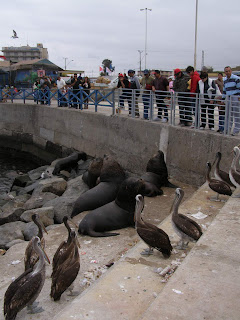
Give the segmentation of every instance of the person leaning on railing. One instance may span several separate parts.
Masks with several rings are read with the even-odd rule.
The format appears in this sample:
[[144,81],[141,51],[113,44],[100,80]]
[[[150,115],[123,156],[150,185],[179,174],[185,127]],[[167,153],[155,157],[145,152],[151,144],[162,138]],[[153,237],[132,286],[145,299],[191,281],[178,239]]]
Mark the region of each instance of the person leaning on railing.
[[219,118],[219,127],[217,131],[217,132],[222,133],[223,133],[224,129],[224,124],[225,110],[225,106],[222,102],[221,104],[223,89],[223,73],[221,72],[218,73],[218,77],[215,81],[216,87],[216,92],[215,103],[218,108]]
[[[129,110],[131,113],[132,107],[132,103],[135,103],[135,117],[139,117],[140,115],[139,113],[138,98],[140,94],[140,83],[138,78],[135,74],[135,72],[133,69],[129,69],[128,71],[129,81],[131,91],[131,95],[128,102],[129,104]],[[134,101],[131,100],[135,99],[134,100]],[[132,94],[135,93],[134,95]]]
[[201,72],[200,76],[200,80],[198,82],[197,87],[197,91],[200,95],[200,102],[201,114],[200,112],[201,123],[200,128],[201,130],[205,129],[207,122],[207,113],[208,115],[208,123],[209,129],[214,131],[214,110],[215,106],[214,102],[214,98],[216,94],[216,86],[214,80],[210,79],[207,72]]
[[223,94],[222,96],[223,102],[226,97],[228,97],[227,102],[227,108],[231,108],[230,121],[230,127],[225,129],[227,129],[232,130],[233,124],[233,120],[234,122],[234,127],[232,133],[233,136],[238,134],[240,130],[240,108],[239,104],[240,86],[240,78],[232,73],[232,70],[230,66],[226,66],[224,69],[226,76],[223,81],[224,85],[223,86]]
[[179,125],[183,127],[186,126],[191,126],[192,117],[191,114],[191,104],[190,95],[186,93],[191,91],[190,90],[190,84],[191,80],[189,75],[185,74],[179,69],[178,68],[174,70],[175,79],[173,85],[173,90],[178,93],[178,100],[180,117],[180,121]]
[[142,87],[144,90],[142,95],[142,99],[144,107],[144,111],[143,118],[146,120],[150,119],[148,114],[150,105],[152,87],[153,85],[153,77],[150,76],[150,74],[149,70],[145,69],[144,72],[144,76],[141,80],[140,85],[141,83]]

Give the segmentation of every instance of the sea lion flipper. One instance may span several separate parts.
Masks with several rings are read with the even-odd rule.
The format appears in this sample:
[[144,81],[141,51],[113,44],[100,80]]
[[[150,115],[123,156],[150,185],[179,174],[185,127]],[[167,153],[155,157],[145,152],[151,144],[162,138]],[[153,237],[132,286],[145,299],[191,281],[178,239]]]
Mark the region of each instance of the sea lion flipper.
[[[86,233],[86,229],[84,233],[86,236],[86,234],[92,237],[105,237],[116,236],[120,234],[118,233],[113,233],[101,232],[97,232],[93,230],[87,230],[87,231]],[[79,233],[82,234],[82,233],[79,229]]]
[[173,188],[178,188],[180,187],[173,184],[167,180],[167,183],[165,185],[166,187]]

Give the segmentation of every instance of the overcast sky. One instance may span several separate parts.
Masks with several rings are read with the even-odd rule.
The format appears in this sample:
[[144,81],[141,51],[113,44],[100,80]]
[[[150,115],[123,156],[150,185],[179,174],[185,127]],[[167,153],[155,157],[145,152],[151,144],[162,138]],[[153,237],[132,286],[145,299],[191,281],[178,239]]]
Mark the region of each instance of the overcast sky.
[[[42,43],[48,50],[50,60],[64,69],[64,57],[67,58],[68,69],[85,70],[87,74],[97,74],[102,61],[106,58],[112,60],[117,72],[123,72],[131,68],[139,70],[140,55],[138,50],[142,50],[142,70],[146,66],[144,57],[146,17],[145,11],[139,10],[146,7],[153,10],[147,13],[148,38],[147,47],[147,68],[169,70],[176,68],[185,68],[194,63],[194,47],[196,0],[123,0],[119,1],[109,0],[43,0],[39,1],[25,0],[12,0],[10,1],[1,1],[0,38],[0,47],[27,45],[34,46],[38,43]],[[204,64],[220,71],[227,65],[233,66],[240,65],[240,0],[198,0],[198,7],[197,68],[200,69],[202,64],[202,51],[204,51]],[[19,39],[11,39],[13,29],[17,31]]]

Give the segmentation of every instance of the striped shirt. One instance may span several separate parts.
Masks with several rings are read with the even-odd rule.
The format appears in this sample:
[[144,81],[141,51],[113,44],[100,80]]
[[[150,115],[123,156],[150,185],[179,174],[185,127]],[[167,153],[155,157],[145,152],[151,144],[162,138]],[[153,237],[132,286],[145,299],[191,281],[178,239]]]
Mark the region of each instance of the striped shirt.
[[226,96],[235,95],[240,95],[240,78],[237,76],[233,74],[231,74],[230,78],[225,77],[223,80],[223,93],[222,97],[225,98]]

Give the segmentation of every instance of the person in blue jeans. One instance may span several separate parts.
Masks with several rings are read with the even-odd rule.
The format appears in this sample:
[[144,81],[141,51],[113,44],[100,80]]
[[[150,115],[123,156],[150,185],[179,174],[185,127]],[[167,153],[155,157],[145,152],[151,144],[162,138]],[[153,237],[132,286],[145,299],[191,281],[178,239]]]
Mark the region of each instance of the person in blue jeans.
[[145,69],[144,72],[144,76],[141,80],[141,84],[143,89],[144,89],[142,96],[142,99],[144,107],[144,111],[143,118],[147,120],[148,118],[149,120],[149,115],[148,113],[151,101],[151,94],[154,78],[150,76],[150,74],[149,70]]

